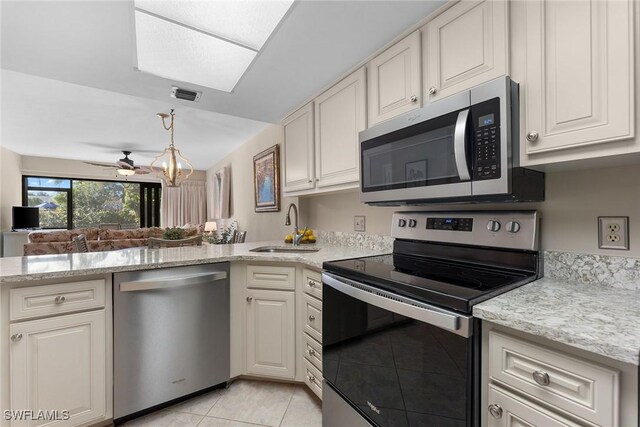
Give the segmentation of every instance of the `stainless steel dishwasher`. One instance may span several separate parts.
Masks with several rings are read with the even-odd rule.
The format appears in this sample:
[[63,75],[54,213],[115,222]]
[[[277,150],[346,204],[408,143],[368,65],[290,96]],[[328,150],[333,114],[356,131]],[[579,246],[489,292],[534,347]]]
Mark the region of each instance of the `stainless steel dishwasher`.
[[119,420],[127,419],[133,414],[178,398],[228,381],[230,374],[230,313],[229,290],[229,263],[210,264],[114,274],[114,419]]

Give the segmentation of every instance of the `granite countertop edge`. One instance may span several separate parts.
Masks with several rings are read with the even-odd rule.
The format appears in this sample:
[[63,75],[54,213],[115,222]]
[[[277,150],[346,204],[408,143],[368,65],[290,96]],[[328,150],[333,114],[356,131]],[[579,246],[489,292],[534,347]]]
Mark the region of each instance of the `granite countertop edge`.
[[543,278],[479,304],[473,308],[473,316],[517,331],[524,332],[619,361],[640,366],[640,291],[635,290],[611,288],[602,285],[569,281],[551,278]]
[[[383,248],[366,248],[344,245],[326,244],[304,245],[302,249],[315,247],[321,249],[317,252],[301,253],[257,253],[249,250],[263,246],[286,246],[281,242],[268,241],[228,245],[209,245],[201,247],[190,247],[159,249],[133,248],[119,251],[101,252],[82,254],[45,255],[25,257],[0,258],[0,284],[94,275],[120,272],[135,271],[233,261],[274,262],[296,263],[312,268],[321,269],[324,262],[365,256],[383,255],[391,251]],[[42,271],[32,271],[37,264]]]

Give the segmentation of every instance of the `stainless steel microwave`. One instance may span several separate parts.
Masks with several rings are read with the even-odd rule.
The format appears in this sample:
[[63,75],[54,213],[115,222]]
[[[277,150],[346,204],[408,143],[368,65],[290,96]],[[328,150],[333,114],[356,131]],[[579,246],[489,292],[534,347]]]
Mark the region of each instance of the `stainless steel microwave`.
[[465,202],[544,201],[544,173],[518,167],[518,84],[504,76],[390,120],[359,133],[361,170],[361,201],[370,204],[389,205]]

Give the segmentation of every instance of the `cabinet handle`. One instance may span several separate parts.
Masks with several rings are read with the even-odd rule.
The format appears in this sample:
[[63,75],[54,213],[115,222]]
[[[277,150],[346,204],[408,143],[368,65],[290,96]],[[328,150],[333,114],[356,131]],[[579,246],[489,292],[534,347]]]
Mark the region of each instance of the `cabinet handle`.
[[532,131],[533,132],[528,132],[526,136],[527,141],[531,142],[535,142],[538,138],[539,136],[538,132]]
[[541,370],[537,370],[532,373],[533,380],[538,384],[542,386],[548,386],[550,383],[550,379],[549,374]]
[[313,280],[309,279],[308,280],[308,284],[311,288],[315,288],[316,284]]
[[308,182],[310,183],[315,182],[311,179],[309,179]]
[[309,321],[313,322],[315,320],[315,316],[311,315],[310,314],[308,318],[309,320]]
[[321,179],[317,178],[316,177],[315,182],[319,182],[320,180]]
[[16,342],[20,341],[23,337],[23,334],[21,333],[16,333],[18,334],[14,334],[10,336],[11,341]]
[[436,87],[433,87],[433,86],[428,89],[428,94],[431,95],[435,95],[437,91]]
[[416,95],[412,95],[410,98],[411,103],[412,102],[416,102],[418,98],[417,97]]
[[314,353],[316,353],[314,349],[310,348],[308,350],[308,354],[312,356],[316,354]]
[[246,297],[246,301],[248,302],[251,302],[252,301],[252,297],[248,297],[250,296]]
[[491,416],[499,420],[502,416],[503,412],[502,408],[498,405],[496,404],[492,404],[488,406],[488,410]]
[[55,303],[57,304],[61,304],[66,301],[66,300],[65,296],[56,296],[54,300]]
[[310,380],[309,381],[315,384],[316,383],[316,379],[314,375],[310,374],[306,377]]

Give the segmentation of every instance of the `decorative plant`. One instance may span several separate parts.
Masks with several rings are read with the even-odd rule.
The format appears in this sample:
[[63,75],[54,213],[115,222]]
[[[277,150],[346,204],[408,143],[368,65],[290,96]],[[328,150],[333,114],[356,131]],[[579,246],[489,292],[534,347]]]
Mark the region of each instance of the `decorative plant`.
[[162,236],[163,239],[168,240],[179,240],[184,238],[185,230],[181,228],[177,227],[172,227],[174,228],[166,228]]
[[234,236],[234,232],[238,230],[238,223],[235,221],[228,226],[223,227],[216,232],[209,235],[205,235],[204,238],[206,241],[212,244],[227,244],[232,243],[231,240]]

